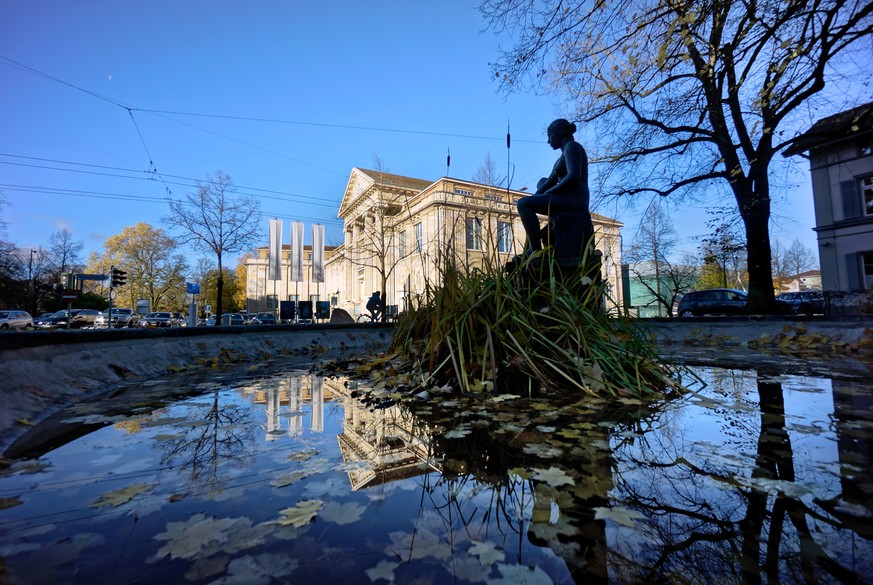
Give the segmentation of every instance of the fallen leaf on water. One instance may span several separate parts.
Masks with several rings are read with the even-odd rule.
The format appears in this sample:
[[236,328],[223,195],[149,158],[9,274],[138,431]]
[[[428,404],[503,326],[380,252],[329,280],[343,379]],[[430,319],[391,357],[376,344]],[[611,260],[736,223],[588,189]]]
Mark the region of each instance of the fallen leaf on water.
[[345,525],[355,523],[361,519],[366,507],[360,504],[352,502],[341,504],[334,502],[328,502],[321,513],[321,518],[339,525]]
[[502,577],[501,579],[493,579],[488,581],[489,585],[553,585],[554,581],[543,569],[537,566],[531,567],[520,565],[498,564],[497,567]]
[[595,516],[595,520],[611,520],[626,527],[634,528],[635,524],[634,520],[643,519],[643,515],[635,511],[620,507],[594,507]]
[[299,528],[307,524],[316,517],[319,510],[323,507],[324,503],[320,500],[301,500],[296,506],[287,508],[280,511],[281,516],[277,523],[282,526],[293,526]]
[[269,482],[272,487],[285,487],[295,482],[307,477],[311,474],[305,470],[298,470],[282,475]]
[[394,583],[394,570],[400,565],[397,563],[384,560],[381,561],[374,567],[365,571],[372,582],[383,579],[390,583]]
[[505,560],[505,553],[494,544],[489,541],[482,542],[478,541],[472,541],[470,548],[468,550],[468,554],[478,557],[480,563],[484,566],[487,566]]
[[0,498],[0,509],[11,508],[25,503],[17,496],[13,497],[5,498]]
[[25,418],[20,418],[22,419],[15,419],[15,423],[16,422],[23,425],[30,426],[34,426],[34,423],[30,422],[29,420]]
[[557,487],[563,485],[573,485],[573,479],[562,470],[553,466],[547,469],[533,469],[533,479],[543,481],[550,486]]
[[469,429],[457,428],[459,429],[454,429],[443,434],[443,437],[451,439],[458,438],[462,438],[470,434],[471,431]]
[[494,396],[490,398],[491,401],[499,403],[504,401],[517,399],[521,396],[510,394],[502,394],[500,395]]
[[92,504],[92,507],[101,507],[110,506],[117,507],[131,500],[138,495],[151,489],[154,486],[151,484],[133,484],[124,488],[104,493]]

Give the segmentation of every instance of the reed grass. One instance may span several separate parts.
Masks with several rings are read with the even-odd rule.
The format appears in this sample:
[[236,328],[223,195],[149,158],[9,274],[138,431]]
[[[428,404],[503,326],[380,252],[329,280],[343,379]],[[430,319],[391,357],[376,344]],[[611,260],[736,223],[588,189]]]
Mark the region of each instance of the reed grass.
[[544,254],[535,254],[511,274],[493,264],[471,270],[454,262],[442,262],[440,285],[428,284],[417,306],[411,307],[397,324],[391,349],[404,359],[422,384],[452,385],[462,391],[526,392],[538,387],[542,392],[607,396],[639,396],[679,386],[670,367],[657,362],[651,337],[638,322],[604,310],[605,286],[599,279],[599,263],[583,258],[581,264],[590,270],[567,270]]

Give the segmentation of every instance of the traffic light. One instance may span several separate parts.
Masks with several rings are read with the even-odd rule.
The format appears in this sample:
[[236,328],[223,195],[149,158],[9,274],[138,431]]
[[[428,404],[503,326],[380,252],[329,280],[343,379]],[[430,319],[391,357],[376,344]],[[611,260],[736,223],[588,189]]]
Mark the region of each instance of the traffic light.
[[111,287],[113,288],[123,286],[126,284],[126,271],[121,270],[113,267],[111,271]]

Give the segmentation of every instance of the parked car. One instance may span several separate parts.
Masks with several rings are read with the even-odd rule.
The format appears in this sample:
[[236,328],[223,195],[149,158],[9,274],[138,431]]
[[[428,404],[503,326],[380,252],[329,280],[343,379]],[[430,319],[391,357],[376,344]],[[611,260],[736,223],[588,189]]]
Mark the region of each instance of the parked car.
[[722,288],[687,292],[680,300],[677,312],[678,316],[683,317],[710,315],[736,315],[744,313],[747,301],[747,295],[744,291]]
[[254,314],[251,320],[251,324],[276,324],[277,322],[276,318],[274,314],[269,312],[263,312]]
[[174,327],[177,323],[173,313],[167,312],[151,312],[141,319],[140,323],[140,327],[148,328],[157,327]]
[[0,310],[0,329],[34,329],[34,323],[31,316],[28,312],[19,310]]
[[[113,328],[136,327],[139,322],[139,317],[132,309],[124,308],[111,308],[111,322]],[[99,312],[93,325],[98,328],[103,328],[108,327],[108,323],[107,316],[108,310]]]
[[[94,309],[71,309],[70,313],[69,328],[74,329],[93,327],[99,311]],[[63,309],[52,314],[48,317],[39,319],[34,325],[37,329],[63,329],[68,328],[68,315],[67,310]]]
[[229,313],[229,325],[242,325],[246,324],[245,317],[240,313]]
[[46,316],[41,316],[33,322],[36,329],[54,329],[64,327],[66,327],[67,321],[67,310],[61,310],[54,313],[51,313]]
[[825,300],[821,291],[816,291],[811,290],[807,291],[786,292],[777,296],[776,299],[780,306],[786,313],[799,314],[823,314],[825,311]]
[[73,312],[71,323],[71,328],[88,328],[93,327],[97,317],[100,311],[93,309],[80,309]]

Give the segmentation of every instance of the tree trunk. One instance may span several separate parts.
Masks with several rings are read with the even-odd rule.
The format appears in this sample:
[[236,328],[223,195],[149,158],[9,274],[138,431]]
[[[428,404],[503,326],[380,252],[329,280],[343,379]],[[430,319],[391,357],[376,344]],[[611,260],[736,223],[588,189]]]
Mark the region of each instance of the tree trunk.
[[216,316],[215,325],[221,325],[221,321],[223,310],[223,306],[222,302],[223,296],[223,271],[221,254],[217,256],[218,270],[216,284],[217,293],[216,304]]
[[775,296],[773,286],[769,229],[770,209],[769,186],[766,178],[756,181],[752,180],[738,181],[734,184],[734,191],[745,229],[747,248],[747,266],[749,281],[747,312],[751,314],[772,314],[775,309]]

